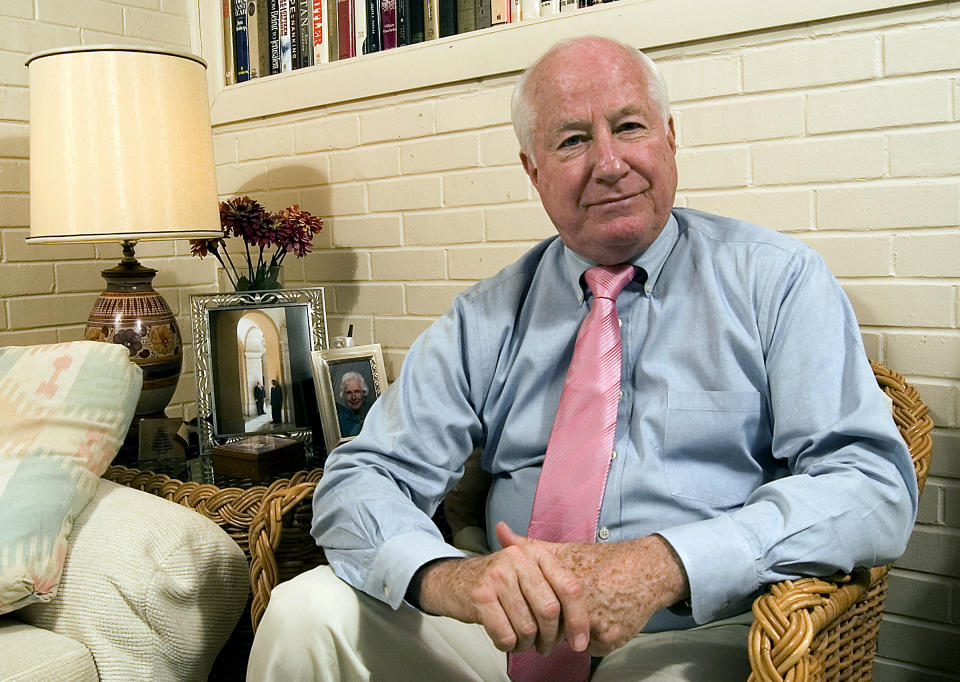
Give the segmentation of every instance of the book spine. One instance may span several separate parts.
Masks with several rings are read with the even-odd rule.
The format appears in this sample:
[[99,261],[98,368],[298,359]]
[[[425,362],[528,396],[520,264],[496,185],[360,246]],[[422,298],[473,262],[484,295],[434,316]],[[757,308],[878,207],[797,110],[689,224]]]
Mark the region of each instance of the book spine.
[[477,0],[456,0],[457,8],[457,29],[459,33],[464,33],[476,30]]
[[438,11],[439,37],[445,37],[457,34],[457,11],[456,0],[438,0]]
[[355,54],[360,55],[364,53],[366,44],[367,32],[366,9],[366,0],[354,0],[354,19],[355,37],[354,41],[355,47]]
[[[314,11],[313,0],[298,0],[298,32],[301,64],[302,68],[312,66],[315,62],[315,50],[314,45],[315,35],[313,25],[313,15]],[[321,40],[325,37],[326,32],[321,22]],[[321,21],[325,18],[321,15]]]
[[222,0],[222,23],[223,35],[225,82],[226,85],[230,85],[236,82],[235,74],[234,51],[233,12],[232,11],[231,0]]
[[365,53],[379,52],[381,49],[381,21],[380,0],[366,0],[366,5],[367,33]]
[[293,70],[291,52],[290,17],[288,0],[278,0],[279,11],[279,37],[281,68],[281,72],[287,72]]
[[540,8],[540,0],[520,0],[521,6],[521,19],[524,20],[534,19],[540,16],[539,12]]
[[257,13],[259,0],[247,0],[246,6],[248,43],[248,50],[249,70],[250,78],[257,78],[262,75],[260,68],[260,48],[259,25]]
[[356,56],[355,30],[355,5],[354,0],[337,0],[337,16],[338,44],[339,50],[338,55],[339,59],[344,59]]
[[510,13],[510,23],[516,23],[522,21],[523,17],[522,12],[522,4],[521,0],[511,0]]
[[325,0],[310,0],[312,19],[311,23],[312,29],[312,35],[311,50],[314,64],[325,63],[329,61],[328,40],[328,25],[325,4]]
[[491,6],[491,25],[497,25],[506,23],[510,23],[510,16],[511,0],[490,0]]
[[396,0],[380,0],[381,10],[381,50],[391,49],[397,47],[397,21]]
[[[271,74],[271,53],[270,30],[270,5],[269,0],[257,0],[256,5],[256,20],[258,35],[258,68],[260,76],[266,76]],[[248,7],[252,1],[248,0]]]
[[567,12],[574,11],[578,9],[578,0],[559,0],[559,11],[562,13]]
[[249,62],[246,0],[233,0],[234,4],[234,50],[236,79],[238,83],[246,81],[250,79]]
[[491,25],[492,13],[491,0],[477,0],[476,28],[479,29],[489,28]]
[[279,9],[277,0],[270,0],[269,19],[269,57],[270,61],[269,72],[271,74],[281,73],[282,69],[281,64],[279,31]]
[[552,16],[559,13],[559,0],[540,0],[539,16],[542,17]]
[[439,13],[438,0],[423,0],[424,16],[424,39],[428,41],[433,40],[439,37]]
[[298,9],[298,0],[288,0],[289,27],[291,64],[292,69],[297,69],[302,66],[300,53],[299,32],[299,25],[297,7]]
[[409,20],[409,0],[396,0],[397,45],[402,46],[411,44]]
[[424,13],[423,15],[424,6],[422,0],[408,0],[409,14],[410,38],[411,44],[419,43],[424,41]]
[[339,60],[339,36],[338,15],[337,0],[325,0],[325,15],[324,24],[326,52],[328,61],[332,62]]

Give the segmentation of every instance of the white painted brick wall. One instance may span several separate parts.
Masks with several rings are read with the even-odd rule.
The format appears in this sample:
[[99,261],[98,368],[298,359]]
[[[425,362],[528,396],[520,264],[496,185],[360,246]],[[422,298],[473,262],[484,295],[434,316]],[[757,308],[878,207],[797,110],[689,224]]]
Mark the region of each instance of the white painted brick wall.
[[[859,317],[868,354],[905,374],[930,407],[936,425],[934,459],[914,538],[894,574],[877,670],[879,680],[927,680],[956,663],[960,632],[960,179],[960,9],[955,2],[938,2],[912,8],[677,46],[653,52],[668,81],[678,132],[681,205],[742,218],[794,234],[822,254],[843,285]],[[509,120],[509,97],[515,73],[224,126],[216,130],[215,149],[221,195],[252,194],[273,210],[294,202],[325,219],[325,230],[315,241],[316,252],[303,260],[288,259],[288,282],[328,286],[328,320],[333,334],[353,323],[358,341],[382,343],[390,379],[396,376],[412,340],[449,306],[455,295],[554,232],[519,164]],[[27,246],[27,99],[22,59],[32,51],[104,38],[188,45],[187,0],[7,0],[0,8],[0,177],[0,343],[31,343],[78,338],[99,283],[98,270],[113,264],[115,248]],[[147,251],[160,267],[159,283],[176,311],[186,311],[189,293],[213,290],[216,277],[211,263],[192,260],[180,246],[171,251]],[[176,395],[175,411],[191,414],[193,376],[185,375]]]

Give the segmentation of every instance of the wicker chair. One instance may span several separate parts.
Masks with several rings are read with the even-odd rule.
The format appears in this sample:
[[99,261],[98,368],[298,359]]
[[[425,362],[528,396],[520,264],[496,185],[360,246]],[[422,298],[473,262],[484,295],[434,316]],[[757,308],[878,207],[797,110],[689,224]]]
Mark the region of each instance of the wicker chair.
[[[829,680],[870,680],[876,646],[876,638],[887,585],[888,566],[825,579],[807,578],[775,584],[754,603],[755,621],[749,634],[749,655],[753,672],[750,677],[751,682],[793,682]],[[283,549],[288,532],[303,538],[305,522],[309,527],[309,506],[315,483],[305,482],[274,490],[264,497],[260,510],[250,527],[251,585],[253,590],[251,616],[254,629],[260,621],[274,586],[307,568],[301,561],[285,561]],[[932,448],[930,433],[933,423],[916,391],[897,373],[875,363],[873,368],[879,384],[894,403],[894,418],[913,458],[921,491],[927,474]]]

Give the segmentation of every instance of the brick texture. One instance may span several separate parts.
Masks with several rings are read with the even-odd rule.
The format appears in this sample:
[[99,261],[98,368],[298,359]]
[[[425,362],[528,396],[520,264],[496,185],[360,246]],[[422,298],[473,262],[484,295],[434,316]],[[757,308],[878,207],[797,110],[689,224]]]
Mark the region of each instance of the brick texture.
[[[680,205],[730,215],[792,233],[822,254],[852,300],[869,355],[903,372],[928,404],[936,425],[931,481],[909,549],[896,570],[876,675],[881,680],[925,680],[956,667],[960,630],[960,364],[956,350],[960,337],[960,103],[960,15],[954,2],[933,2],[907,8],[686,43],[652,51],[668,80],[679,138]],[[214,140],[221,196],[250,193],[274,209],[295,202],[325,219],[325,228],[305,260],[288,259],[288,281],[305,286],[326,285],[331,334],[354,324],[358,340],[383,343],[389,378],[395,378],[412,341],[464,289],[513,260],[532,244],[556,233],[520,166],[509,122],[509,96],[516,74],[501,75],[217,126]],[[184,0],[11,0],[0,5],[0,187],[0,344],[24,344],[79,338],[95,293],[103,286],[98,271],[116,263],[116,247],[28,245],[28,100],[23,59],[31,52],[98,39],[190,48],[194,6]],[[158,282],[189,337],[188,294],[217,290],[215,262],[192,259],[184,246],[145,247],[144,252],[159,268]],[[188,371],[178,389],[171,414],[192,416],[193,380]],[[257,85],[243,86],[255,98]]]

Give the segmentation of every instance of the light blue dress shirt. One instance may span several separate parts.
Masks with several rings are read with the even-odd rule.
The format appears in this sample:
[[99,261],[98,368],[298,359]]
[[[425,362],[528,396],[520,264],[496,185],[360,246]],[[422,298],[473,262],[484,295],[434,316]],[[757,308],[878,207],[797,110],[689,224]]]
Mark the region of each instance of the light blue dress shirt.
[[[692,615],[698,624],[747,609],[751,596],[765,583],[806,574],[824,575],[888,562],[902,554],[914,521],[918,496],[913,468],[868,363],[853,312],[841,288],[815,252],[791,237],[739,221],[677,207],[658,239],[632,262],[644,271],[617,298],[622,340],[622,390],[614,450],[599,521],[597,542],[615,542],[658,533],[676,549],[690,580]],[[372,407],[360,436],[333,451],[315,495],[313,533],[336,573],[349,584],[397,608],[416,569],[432,559],[463,555],[443,541],[429,517],[462,473],[463,463],[475,446],[483,447],[482,465],[495,480],[487,502],[488,530],[501,518],[520,534],[528,527],[534,492],[577,332],[592,300],[580,277],[593,263],[566,249],[556,236],[536,246],[516,263],[467,290],[411,347],[399,378]],[[693,621],[663,609],[651,621],[646,630],[688,627]]]

